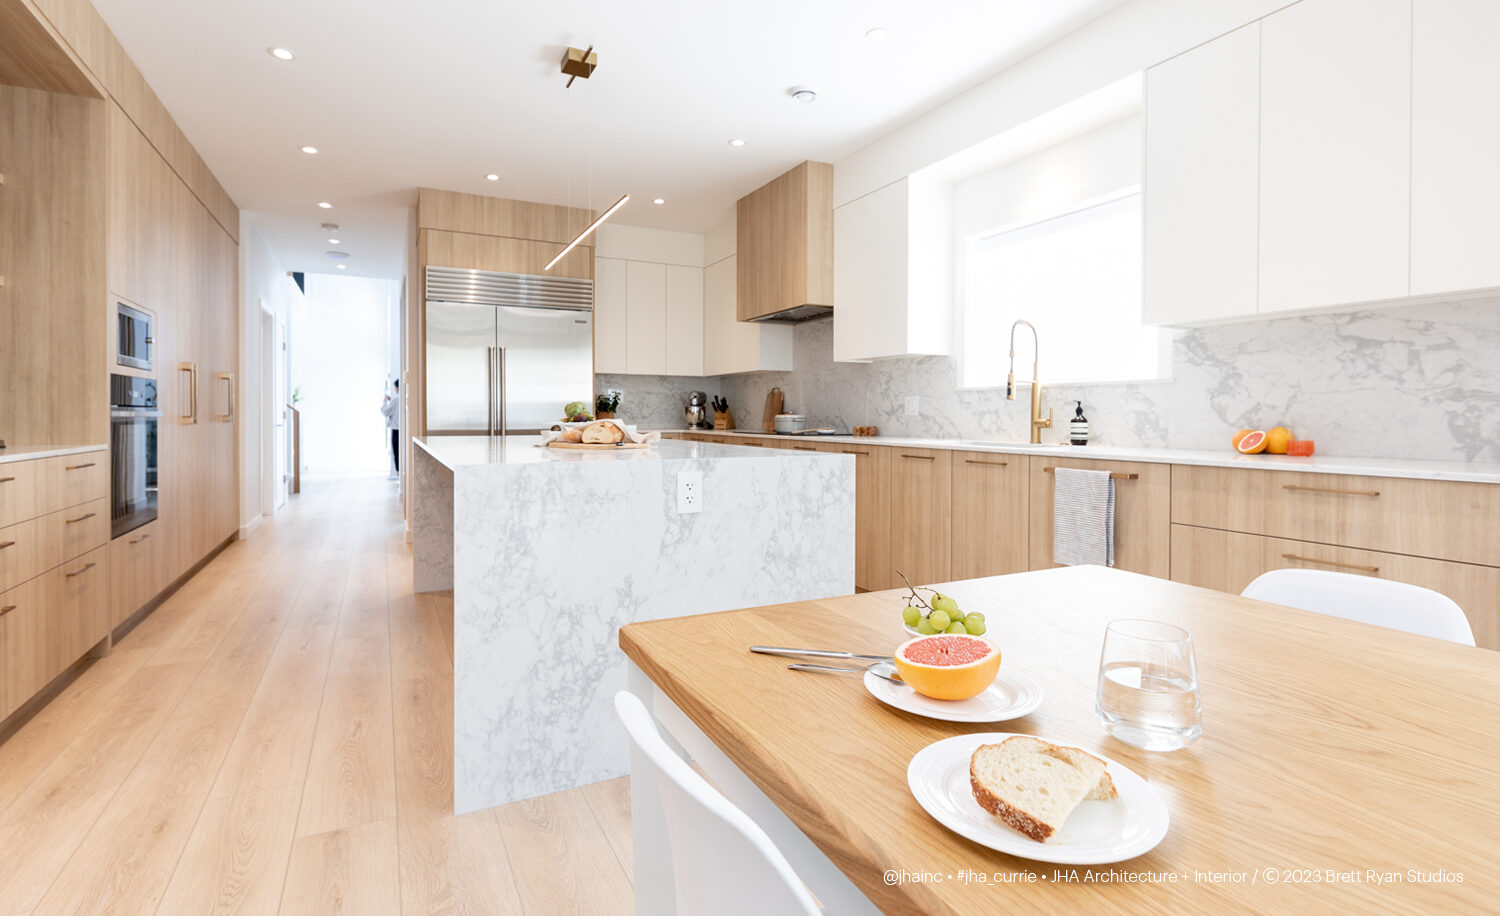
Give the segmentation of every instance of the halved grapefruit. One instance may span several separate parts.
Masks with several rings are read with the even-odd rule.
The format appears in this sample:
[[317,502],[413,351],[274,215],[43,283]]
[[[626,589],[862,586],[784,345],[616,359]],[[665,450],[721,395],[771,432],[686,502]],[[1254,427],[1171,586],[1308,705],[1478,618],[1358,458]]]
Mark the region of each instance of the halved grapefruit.
[[902,679],[918,693],[931,698],[945,700],[961,700],[977,696],[993,683],[1001,662],[1001,652],[996,644],[982,637],[952,634],[917,637],[904,643],[894,652],[894,662]]
[[1267,447],[1267,434],[1263,431],[1257,430],[1249,433],[1240,439],[1235,447],[1239,453],[1248,455],[1262,453]]

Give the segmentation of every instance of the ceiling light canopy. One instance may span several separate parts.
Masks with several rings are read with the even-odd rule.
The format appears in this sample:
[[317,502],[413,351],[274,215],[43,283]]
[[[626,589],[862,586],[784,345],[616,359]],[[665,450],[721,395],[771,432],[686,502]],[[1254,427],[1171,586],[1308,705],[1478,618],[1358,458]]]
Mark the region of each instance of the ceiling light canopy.
[[814,102],[817,98],[817,94],[812,88],[804,86],[793,86],[786,91],[796,101],[806,104]]
[[266,48],[268,54],[281,61],[291,61],[297,56],[291,51],[285,48],[277,47]]

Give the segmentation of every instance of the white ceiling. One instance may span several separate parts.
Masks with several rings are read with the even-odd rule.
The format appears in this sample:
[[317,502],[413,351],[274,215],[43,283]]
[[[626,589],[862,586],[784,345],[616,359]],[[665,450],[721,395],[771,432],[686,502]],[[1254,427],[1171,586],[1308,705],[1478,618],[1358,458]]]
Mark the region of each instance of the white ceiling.
[[[351,275],[399,277],[407,213],[418,185],[600,209],[628,190],[632,202],[615,217],[626,224],[702,232],[730,215],[734,200],[803,159],[836,160],[1115,7],[1125,0],[781,0],[605,2],[601,0],[417,0],[207,0],[93,0],[112,29],[232,198],[246,211],[290,270],[331,271],[322,221],[338,222]],[[557,66],[565,46],[597,46],[598,72],[565,91]],[[785,93],[794,84],[815,88],[819,101],[801,105]],[[271,45],[293,49],[298,59],[284,64],[265,53]],[[867,29],[889,28],[888,41],[867,41]],[[316,157],[299,152],[302,144],[320,148]]]

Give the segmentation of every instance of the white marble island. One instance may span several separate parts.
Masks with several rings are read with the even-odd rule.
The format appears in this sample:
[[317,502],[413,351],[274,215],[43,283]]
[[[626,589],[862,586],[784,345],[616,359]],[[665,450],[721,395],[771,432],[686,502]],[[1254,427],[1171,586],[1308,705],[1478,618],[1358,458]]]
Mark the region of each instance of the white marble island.
[[[417,591],[453,590],[454,602],[454,809],[462,813],[620,776],[628,771],[627,741],[612,712],[612,695],[625,687],[625,658],[618,648],[617,632],[624,623],[850,594],[854,576],[854,457],[668,440],[637,450],[580,451],[540,448],[536,437],[475,437],[417,439],[413,460],[415,579]],[[701,512],[678,513],[678,481],[681,473],[702,473]]]

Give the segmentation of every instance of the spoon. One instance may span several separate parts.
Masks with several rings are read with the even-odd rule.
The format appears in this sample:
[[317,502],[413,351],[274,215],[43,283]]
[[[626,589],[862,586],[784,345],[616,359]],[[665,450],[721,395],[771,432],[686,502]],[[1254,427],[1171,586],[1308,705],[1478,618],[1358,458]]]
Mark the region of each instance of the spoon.
[[851,668],[803,663],[796,663],[788,665],[789,669],[827,673],[863,673],[868,672],[897,684],[904,684],[892,663],[885,661],[878,661],[866,666],[857,668]]

